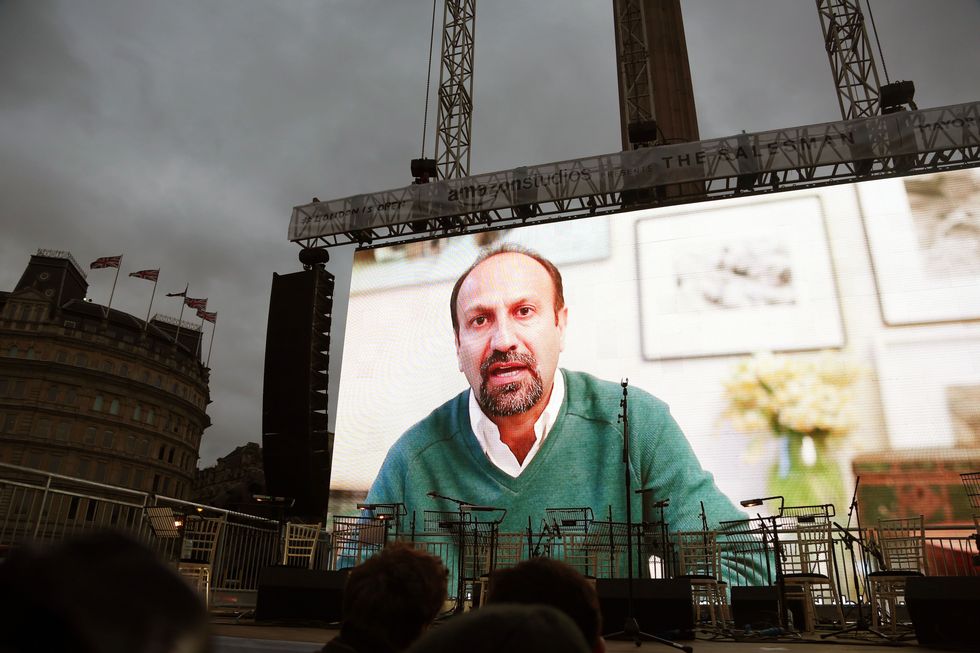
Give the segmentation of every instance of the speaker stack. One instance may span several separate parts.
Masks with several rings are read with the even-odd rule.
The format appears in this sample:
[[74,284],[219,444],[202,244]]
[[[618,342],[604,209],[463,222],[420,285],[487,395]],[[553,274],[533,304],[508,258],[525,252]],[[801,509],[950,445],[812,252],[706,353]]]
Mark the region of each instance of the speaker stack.
[[305,271],[283,275],[274,274],[271,293],[265,357],[262,424],[263,434],[263,458],[267,490],[270,495],[289,498],[295,501],[291,514],[320,518],[326,514],[328,503],[333,439],[327,428],[329,346],[334,277],[320,265],[314,265]]

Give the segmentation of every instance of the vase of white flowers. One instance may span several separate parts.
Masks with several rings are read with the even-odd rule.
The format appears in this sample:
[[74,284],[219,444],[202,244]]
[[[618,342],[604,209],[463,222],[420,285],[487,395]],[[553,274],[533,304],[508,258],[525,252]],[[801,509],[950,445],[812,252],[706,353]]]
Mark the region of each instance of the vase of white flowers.
[[833,443],[843,438],[853,427],[853,417],[850,410],[853,399],[853,385],[860,374],[860,368],[844,355],[834,352],[823,352],[817,356],[758,354],[739,363],[725,384],[729,405],[727,414],[738,429],[750,432],[764,432],[777,440],[777,456],[769,471],[767,492],[784,497],[788,505],[837,504],[844,499],[844,484]]

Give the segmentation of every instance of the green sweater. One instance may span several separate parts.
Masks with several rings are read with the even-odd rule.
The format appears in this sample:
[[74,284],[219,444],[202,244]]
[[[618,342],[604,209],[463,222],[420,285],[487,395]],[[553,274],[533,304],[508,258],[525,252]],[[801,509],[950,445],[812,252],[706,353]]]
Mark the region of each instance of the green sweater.
[[[536,531],[548,508],[591,508],[597,520],[608,520],[610,505],[613,521],[626,521],[624,469],[622,461],[621,386],[583,373],[562,370],[567,388],[565,398],[552,429],[528,466],[516,479],[501,471],[487,459],[470,427],[467,391],[462,392],[409,429],[391,448],[367,496],[367,503],[405,503],[409,518],[415,513],[417,530],[422,530],[424,510],[455,511],[458,507],[449,501],[427,497],[430,491],[479,505],[499,507],[507,510],[500,532],[520,532],[530,523]],[[632,523],[659,521],[659,510],[651,505],[657,500],[670,499],[664,515],[670,531],[701,529],[699,500],[713,529],[719,521],[743,519],[747,517],[715,486],[712,476],[703,469],[665,403],[640,389],[630,388],[628,393],[632,490],[652,488],[648,493],[631,495]],[[745,580],[756,582],[762,579],[751,573]]]

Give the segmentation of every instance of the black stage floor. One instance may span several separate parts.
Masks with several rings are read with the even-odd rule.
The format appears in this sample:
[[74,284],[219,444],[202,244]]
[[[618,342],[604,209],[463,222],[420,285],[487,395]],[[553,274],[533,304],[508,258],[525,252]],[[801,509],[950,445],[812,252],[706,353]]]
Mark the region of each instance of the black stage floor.
[[[735,641],[723,638],[711,639],[710,635],[701,633],[696,639],[682,642],[693,647],[695,653],[779,653],[796,651],[810,653],[877,653],[901,651],[909,653],[920,653],[939,650],[920,646],[913,640],[896,642],[884,641],[872,635],[846,636],[823,639],[817,637],[805,639],[789,638],[762,638],[749,641]],[[258,624],[247,621],[219,620],[212,624],[215,642],[214,653],[315,653],[327,641],[337,635],[337,629]],[[607,650],[611,653],[637,650],[632,641],[607,641]],[[642,643],[641,649],[666,652],[673,649],[654,642]]]

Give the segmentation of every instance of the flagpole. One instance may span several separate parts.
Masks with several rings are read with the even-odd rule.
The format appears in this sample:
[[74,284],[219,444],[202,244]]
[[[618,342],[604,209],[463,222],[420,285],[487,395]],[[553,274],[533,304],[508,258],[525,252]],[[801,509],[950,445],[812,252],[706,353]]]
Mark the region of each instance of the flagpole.
[[200,336],[198,339],[198,343],[197,350],[194,357],[199,357],[202,355],[203,351],[202,343],[203,339],[203,330],[204,318],[202,315],[201,319],[200,330]]
[[190,284],[185,284],[185,290],[183,295],[181,298],[181,310],[178,319],[178,323],[174,343],[178,344],[180,330],[183,312],[186,300],[186,295]]
[[105,310],[104,314],[107,320],[110,309],[116,285],[121,267],[121,262],[124,255],[119,255],[119,263],[116,267],[116,272],[113,285],[110,294],[108,305]]
[[205,367],[209,369],[209,365],[211,353],[213,347],[214,333],[216,329],[216,316],[213,324],[212,331],[212,335],[209,346],[209,350],[206,363],[205,362]]
[[154,286],[151,294],[151,298],[147,313],[146,319],[144,325],[144,331],[147,331],[148,327],[150,314],[152,309],[152,304],[155,296],[155,292],[157,285],[158,281],[158,277],[154,281]]

